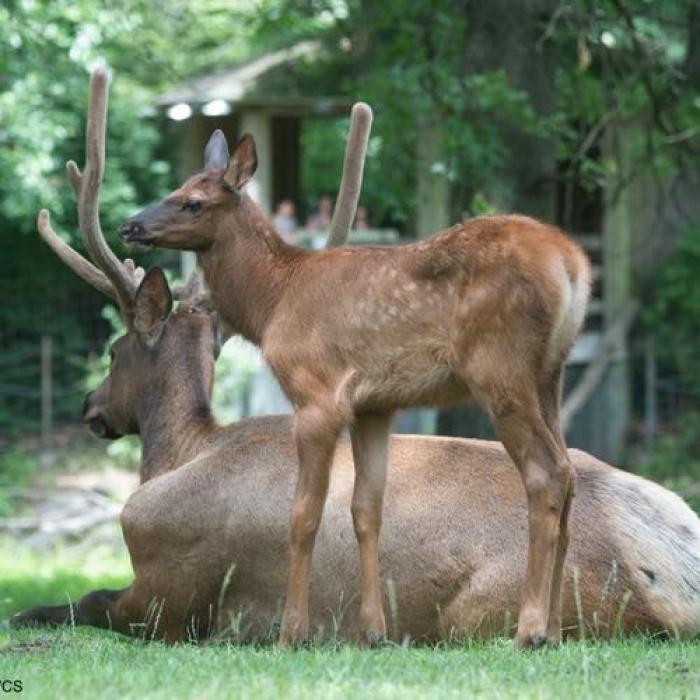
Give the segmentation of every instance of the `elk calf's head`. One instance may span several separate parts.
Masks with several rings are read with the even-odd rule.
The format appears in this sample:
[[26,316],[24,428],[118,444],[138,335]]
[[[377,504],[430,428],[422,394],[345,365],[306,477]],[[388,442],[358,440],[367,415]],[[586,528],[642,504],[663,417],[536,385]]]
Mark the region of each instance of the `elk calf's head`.
[[115,341],[110,349],[111,364],[108,375],[97,389],[87,395],[84,406],[83,419],[93,433],[102,438],[113,439],[138,432],[146,417],[153,412],[172,410],[181,390],[202,394],[198,398],[203,406],[207,406],[213,381],[214,363],[220,345],[218,327],[215,317],[185,301],[173,312],[173,298],[163,272],[158,268],[153,268],[145,276],[134,297],[132,326],[127,333]]
[[243,217],[243,188],[254,174],[257,166],[257,157],[253,138],[245,134],[238,142],[230,156],[224,133],[216,129],[205,148],[205,167],[202,172],[192,177],[162,201],[145,209],[122,224],[120,232],[124,241],[130,244],[151,245],[167,248],[204,251],[210,248],[221,230],[221,220],[230,217],[236,227],[236,217]]

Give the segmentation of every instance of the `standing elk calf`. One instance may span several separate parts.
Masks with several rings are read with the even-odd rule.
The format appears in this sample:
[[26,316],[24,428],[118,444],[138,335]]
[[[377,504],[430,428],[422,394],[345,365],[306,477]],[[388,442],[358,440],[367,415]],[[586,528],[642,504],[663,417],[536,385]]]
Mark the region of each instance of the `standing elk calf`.
[[327,493],[333,453],[342,428],[349,425],[356,473],[352,512],[361,565],[360,639],[372,643],[385,637],[386,626],[380,591],[378,550],[391,419],[396,409],[424,405],[447,405],[473,398],[485,408],[501,441],[520,472],[527,493],[529,510],[529,539],[526,583],[518,623],[517,645],[524,648],[560,641],[560,587],[568,539],[567,522],[575,481],[559,423],[561,380],[565,360],[583,321],[589,290],[589,263],[579,247],[555,228],[522,216],[495,216],[473,219],[421,242],[401,246],[302,251],[285,244],[243,189],[257,168],[253,138],[244,135],[230,155],[224,135],[216,130],[205,149],[205,168],[162,201],[129,219],[120,229],[126,243],[195,251],[211,293],[213,305],[230,328],[258,345],[294,407],[299,474],[292,510],[291,553],[285,613],[280,636],[281,643],[293,643],[307,637],[311,556]]
[[[290,522],[280,517],[293,493],[296,458],[291,417],[282,416],[248,419],[224,427],[216,424],[209,410],[218,333],[212,318],[187,300],[171,313],[172,298],[162,274],[156,268],[144,278],[129,309],[133,322],[127,334],[114,342],[109,376],[86,398],[84,420],[99,437],[117,438],[121,433],[139,433],[142,442],[141,485],[128,500],[120,520],[134,570],[134,582],[125,590],[95,590],[71,605],[39,606],[13,616],[11,626],[68,624],[92,625],[147,639],[184,640],[223,634],[247,642],[269,637],[285,592],[285,573],[278,563],[286,556]],[[526,495],[505,451],[497,442],[397,435],[391,439],[391,465],[387,487],[387,515],[381,545],[383,579],[393,582],[391,638],[431,641],[468,636],[483,639],[507,632],[524,585],[527,514]],[[578,474],[578,493],[570,513],[574,530],[564,583],[562,622],[567,635],[593,634],[601,636],[636,632],[688,636],[700,634],[700,521],[681,499],[660,486],[610,467],[581,451],[568,452]],[[335,456],[325,516],[319,530],[314,563],[315,591],[309,622],[319,639],[337,634],[342,640],[355,638],[357,565],[349,504],[352,498],[354,469],[351,442],[343,436]],[[54,246],[47,224],[44,216],[41,230]],[[75,268],[84,277],[88,268]]]

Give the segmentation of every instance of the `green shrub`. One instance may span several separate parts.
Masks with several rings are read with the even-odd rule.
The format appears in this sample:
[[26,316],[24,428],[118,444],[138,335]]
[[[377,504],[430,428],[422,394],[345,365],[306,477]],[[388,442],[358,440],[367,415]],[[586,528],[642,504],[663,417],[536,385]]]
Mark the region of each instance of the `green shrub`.
[[662,265],[653,285],[654,295],[645,314],[645,320],[647,327],[655,337],[660,361],[664,369],[677,375],[680,383],[700,398],[700,353],[698,347],[700,340],[700,269],[700,225],[689,231],[682,239],[673,255]]
[[13,503],[11,495],[7,489],[11,487],[20,487],[28,484],[36,470],[37,464],[36,456],[20,448],[14,448],[0,455],[0,517],[7,517],[12,511]]

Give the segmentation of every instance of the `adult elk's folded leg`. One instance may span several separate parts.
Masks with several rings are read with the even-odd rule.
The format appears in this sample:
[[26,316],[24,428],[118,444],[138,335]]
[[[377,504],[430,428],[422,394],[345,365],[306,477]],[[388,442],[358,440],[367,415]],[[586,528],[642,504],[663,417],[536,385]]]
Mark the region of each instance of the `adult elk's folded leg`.
[[74,604],[50,606],[38,606],[16,614],[11,619],[9,624],[13,627],[75,625],[82,625],[110,629],[114,629],[113,608],[120,598],[130,590],[130,588],[118,590],[103,589],[92,591],[81,598]]
[[379,575],[378,540],[381,526],[382,512],[387,470],[388,444],[392,415],[388,413],[358,415],[351,427],[351,437],[356,476],[352,504],[352,516],[360,555],[361,577],[359,627],[360,642],[372,645],[383,641],[386,636],[386,626]]

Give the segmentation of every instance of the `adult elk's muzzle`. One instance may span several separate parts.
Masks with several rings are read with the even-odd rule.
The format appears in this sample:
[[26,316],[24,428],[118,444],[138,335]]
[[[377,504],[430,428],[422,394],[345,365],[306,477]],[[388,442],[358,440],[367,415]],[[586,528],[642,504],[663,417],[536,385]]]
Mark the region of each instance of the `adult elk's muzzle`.
[[100,438],[113,440],[122,437],[122,434],[113,429],[110,425],[94,399],[95,391],[88,393],[85,399],[83,407],[83,423],[87,425],[90,431],[96,436]]

